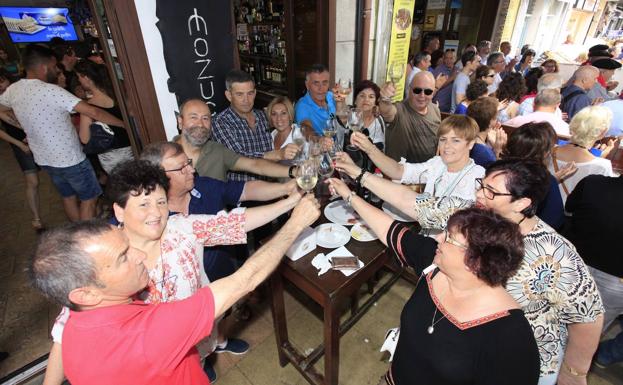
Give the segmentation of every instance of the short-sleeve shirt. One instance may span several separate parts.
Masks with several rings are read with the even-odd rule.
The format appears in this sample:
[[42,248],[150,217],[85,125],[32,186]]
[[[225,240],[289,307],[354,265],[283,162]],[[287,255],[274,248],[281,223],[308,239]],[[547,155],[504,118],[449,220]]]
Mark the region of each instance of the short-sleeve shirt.
[[230,181],[225,182],[208,177],[195,176],[194,181],[194,187],[190,192],[191,197],[188,210],[189,214],[215,214],[229,206],[234,206],[239,202],[246,182]]
[[241,156],[216,141],[209,140],[202,146],[200,155],[195,165],[195,169],[200,176],[210,177],[222,181],[227,181],[227,172],[232,169]]
[[488,146],[484,144],[480,143],[475,143],[470,152],[470,158],[472,158],[476,164],[484,168],[486,168],[492,163],[496,161],[496,156],[492,149]]
[[69,381],[75,385],[97,385],[112,384],[121,385],[140,384],[163,385],[185,385],[189,384],[208,385],[209,381],[200,364],[200,358],[195,345],[211,332],[215,318],[214,296],[208,286],[185,300],[153,305],[136,302],[130,304],[104,307],[87,311],[72,312],[63,335],[62,361],[65,373]]
[[[450,385],[477,384],[512,384],[517,385],[536,384],[539,376],[539,354],[532,330],[522,311],[518,309],[510,309],[465,322],[460,322],[447,312],[432,289],[432,271],[418,283],[413,294],[401,312],[400,335],[392,364],[386,378],[391,385],[416,384],[446,384]],[[424,258],[415,261],[412,256],[424,252],[432,256],[437,243],[430,238],[415,233],[402,223],[394,222],[388,232],[387,243],[404,264],[412,265],[418,274],[423,268]],[[433,313],[437,315],[433,333],[428,333]]]
[[524,237],[524,258],[517,273],[511,277],[507,283],[506,289],[521,306],[534,331],[541,358],[541,376],[557,373],[567,341],[568,332],[567,328],[570,323],[589,323],[594,321],[604,310],[597,287],[584,262],[573,245],[540,219],[534,229]]
[[417,163],[424,162],[435,155],[437,147],[437,133],[441,120],[440,112],[437,106],[432,103],[429,104],[425,115],[420,114],[411,107],[408,99],[395,104],[396,110],[396,114],[393,121],[386,126],[385,141],[386,154],[390,157],[397,161],[403,158],[412,163]]
[[567,87],[563,88],[561,92],[562,101],[560,107],[562,111],[567,113],[570,121],[576,113],[582,109],[591,105],[591,100],[587,95],[586,91],[577,86],[573,84]]
[[10,86],[0,97],[0,104],[12,108],[17,119],[28,137],[28,144],[38,165],[64,168],[76,165],[85,159],[77,132],[71,121],[70,113],[81,100],[61,87],[35,79],[23,79]]
[[456,98],[457,94],[465,95],[467,86],[470,84],[470,78],[464,72],[459,72],[456,77],[453,84],[451,102],[451,108],[450,112],[454,112],[458,103]]
[[[251,128],[246,120],[235,112],[230,106],[215,117],[213,125],[214,139],[236,153],[245,156],[253,158],[262,158],[265,153],[273,150],[273,142],[270,133],[267,119],[265,114],[259,110],[252,110],[255,117],[255,128]],[[258,179],[254,174],[243,172],[234,172],[230,171],[228,177],[230,180],[243,181]]]
[[315,103],[308,92],[300,99],[298,101],[295,106],[295,121],[299,124],[302,122],[307,120],[311,122],[312,126],[318,135],[323,135],[323,130],[327,120],[336,112],[336,107],[333,98],[333,94],[330,90],[326,96],[326,101],[327,107],[325,108],[320,106]]

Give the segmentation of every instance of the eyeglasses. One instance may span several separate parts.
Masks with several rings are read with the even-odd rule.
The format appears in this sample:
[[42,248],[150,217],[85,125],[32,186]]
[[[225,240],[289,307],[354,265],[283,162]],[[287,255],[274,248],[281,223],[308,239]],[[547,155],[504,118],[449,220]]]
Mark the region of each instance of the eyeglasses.
[[450,237],[449,232],[446,230],[444,230],[445,237],[444,238],[444,243],[448,243],[455,246],[465,249],[469,248],[468,247],[462,243]]
[[178,171],[184,173],[188,166],[190,166],[192,169],[192,159],[190,158],[180,167],[175,169],[163,170],[166,172],[176,172]]
[[495,77],[495,74],[489,74],[485,76],[492,78]]
[[432,95],[434,91],[433,89],[416,87],[412,90],[414,94],[418,95],[424,92],[425,95],[428,96]]
[[499,60],[501,61],[496,61],[492,64],[498,64],[505,63],[505,60]]
[[485,198],[491,200],[495,199],[496,196],[513,196],[513,194],[509,193],[502,193],[494,191],[491,187],[484,185],[483,180],[482,178],[477,178],[475,179],[476,183],[476,189],[478,190],[482,189],[484,193]]

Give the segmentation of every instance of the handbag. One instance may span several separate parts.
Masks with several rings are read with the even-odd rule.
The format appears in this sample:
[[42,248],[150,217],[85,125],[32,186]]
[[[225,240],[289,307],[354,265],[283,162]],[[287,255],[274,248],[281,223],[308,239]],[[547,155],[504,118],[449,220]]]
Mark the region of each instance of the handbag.
[[90,126],[90,139],[83,147],[83,152],[88,155],[100,154],[111,149],[114,141],[114,132],[107,124],[100,122],[93,122]]

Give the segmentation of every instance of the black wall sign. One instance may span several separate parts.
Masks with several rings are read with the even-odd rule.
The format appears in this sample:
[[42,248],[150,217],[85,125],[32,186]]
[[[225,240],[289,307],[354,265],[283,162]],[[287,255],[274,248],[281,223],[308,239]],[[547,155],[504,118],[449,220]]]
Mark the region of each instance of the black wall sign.
[[224,94],[225,88],[225,76],[229,70],[233,68],[233,39],[231,33],[231,7],[230,0],[157,0],[156,6],[157,26],[162,36],[165,62],[169,76],[168,83],[169,91],[175,94],[179,104],[190,98],[200,98],[208,104],[214,113],[226,108],[227,104]]

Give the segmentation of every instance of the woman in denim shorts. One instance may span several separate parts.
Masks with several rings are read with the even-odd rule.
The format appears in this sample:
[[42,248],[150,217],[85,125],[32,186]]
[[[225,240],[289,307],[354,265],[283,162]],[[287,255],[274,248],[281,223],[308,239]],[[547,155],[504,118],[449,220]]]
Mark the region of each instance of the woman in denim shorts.
[[[38,174],[39,168],[35,162],[32,154],[25,140],[26,136],[23,130],[7,123],[2,121],[2,130],[0,130],[0,138],[10,144],[16,159],[24,175],[26,183],[26,199],[33,216],[32,222],[32,227],[37,231],[42,231],[44,227],[41,221],[39,211],[39,194],[38,190],[39,182]],[[0,68],[0,95],[6,90],[14,80],[6,70]],[[10,113],[9,117],[15,118]]]

